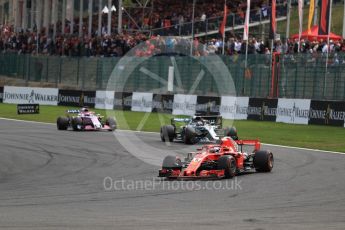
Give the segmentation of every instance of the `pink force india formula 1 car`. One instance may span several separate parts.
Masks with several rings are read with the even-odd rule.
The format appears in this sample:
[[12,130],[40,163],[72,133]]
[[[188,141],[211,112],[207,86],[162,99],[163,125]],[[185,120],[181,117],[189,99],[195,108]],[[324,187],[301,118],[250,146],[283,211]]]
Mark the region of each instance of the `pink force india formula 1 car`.
[[99,115],[85,107],[84,107],[80,110],[67,110],[66,113],[66,117],[58,117],[57,120],[57,129],[60,130],[66,130],[70,127],[75,131],[92,131],[105,130],[112,131],[116,129],[117,125],[115,119],[109,117],[105,120],[104,121],[103,116]]
[[[188,154],[186,158],[182,160],[181,158],[174,156],[167,156],[163,161],[162,168],[159,172],[159,177],[164,177],[170,179],[190,179],[213,178],[217,179],[224,178],[231,178],[240,173],[253,170],[260,172],[269,172],[272,170],[274,161],[273,155],[271,151],[264,150],[260,150],[262,144],[257,140],[239,140],[228,136],[220,139],[219,144],[210,144],[204,145],[195,152]],[[246,146],[251,146],[255,149],[251,152],[246,152],[242,149]]]

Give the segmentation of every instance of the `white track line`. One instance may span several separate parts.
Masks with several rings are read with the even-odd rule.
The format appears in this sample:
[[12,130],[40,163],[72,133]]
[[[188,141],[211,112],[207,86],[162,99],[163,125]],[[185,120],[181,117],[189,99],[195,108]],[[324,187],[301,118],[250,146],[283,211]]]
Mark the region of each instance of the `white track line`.
[[0,120],[16,121],[27,123],[32,123],[43,124],[50,125],[54,125],[56,124],[46,122],[30,121],[27,120],[13,119],[0,117]]
[[[345,153],[343,152],[329,151],[325,150],[313,149],[298,147],[288,146],[271,144],[265,143],[261,143],[264,145],[275,147],[285,148],[301,150],[319,152],[329,153],[345,155]],[[33,123],[49,125],[54,125],[56,124],[43,122],[33,121],[22,120],[16,119],[4,118],[0,117],[0,120],[16,121],[28,123]],[[158,132],[140,131],[134,130],[117,130],[123,132],[141,133],[154,134],[158,134]]]
[[264,143],[261,144],[274,147],[288,148],[291,149],[302,150],[318,152],[332,153],[337,154],[345,155],[345,153],[343,152],[329,151],[325,150],[313,149],[298,147],[289,146],[279,145]]

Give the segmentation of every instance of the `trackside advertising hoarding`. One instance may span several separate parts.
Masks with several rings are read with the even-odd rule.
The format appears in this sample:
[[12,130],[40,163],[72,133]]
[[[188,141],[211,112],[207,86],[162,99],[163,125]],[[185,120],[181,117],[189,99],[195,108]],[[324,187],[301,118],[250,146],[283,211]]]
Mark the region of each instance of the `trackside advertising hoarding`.
[[311,102],[309,114],[309,124],[326,125],[340,126],[344,127],[345,113],[345,102],[343,101],[320,101],[312,100]]
[[86,106],[92,108],[96,107],[95,106],[96,92],[97,91],[83,91],[81,97],[82,106]]
[[195,95],[188,95],[180,94],[176,94],[174,95],[173,112],[171,112],[175,115],[187,115],[191,116],[195,115],[196,110],[197,96]]
[[154,94],[153,97],[152,112],[168,113],[171,114],[173,109],[174,95],[162,94],[164,95],[158,94]]
[[82,91],[66,90],[59,90],[59,97],[58,105],[67,106],[82,106]]
[[249,104],[247,112],[248,114],[248,120],[271,121],[276,121],[276,113],[278,101],[278,99],[257,98],[250,98],[249,100]]
[[5,103],[16,104],[30,104],[53,105],[57,105],[58,103],[58,92],[59,90],[55,88],[45,88],[27,87],[23,87],[5,86],[4,89],[3,98],[3,102]]
[[18,104],[17,107],[17,113],[18,115],[23,114],[39,114],[39,104]]
[[126,92],[115,92],[115,98],[114,105],[114,109],[119,110],[131,110],[132,104],[132,93]]
[[132,96],[132,106],[131,110],[133,111],[144,112],[150,112],[152,111],[153,93],[134,92]]
[[220,97],[213,96],[198,96],[197,98],[196,113],[198,114],[217,115],[219,114],[221,99]]
[[310,99],[293,99],[279,98],[278,100],[278,104],[276,114],[276,122],[279,122],[295,124],[308,124],[309,118],[309,112],[311,101]]
[[3,87],[0,87],[0,103],[4,102],[3,101]]
[[124,92],[104,91],[95,91],[61,90],[54,88],[4,86],[0,88],[0,103],[21,104],[24,106],[37,104],[42,105],[86,106],[101,109],[110,109],[127,110],[143,112],[152,112],[167,113],[175,115],[182,115],[193,116],[197,113],[204,114],[216,114],[218,113],[226,119],[237,120],[251,120],[280,122],[292,124],[305,124],[328,125],[345,127],[345,101],[324,101],[305,99],[297,99],[281,98],[277,99],[228,96],[216,97],[218,96],[203,96],[180,94],[157,94],[141,92]]
[[222,96],[221,98],[220,115],[222,115],[224,119],[246,120],[248,115],[247,114],[248,107],[249,101],[249,97],[244,97],[226,96]]
[[114,107],[114,96],[115,92],[113,91],[96,91],[95,106],[95,108],[100,109],[113,109]]

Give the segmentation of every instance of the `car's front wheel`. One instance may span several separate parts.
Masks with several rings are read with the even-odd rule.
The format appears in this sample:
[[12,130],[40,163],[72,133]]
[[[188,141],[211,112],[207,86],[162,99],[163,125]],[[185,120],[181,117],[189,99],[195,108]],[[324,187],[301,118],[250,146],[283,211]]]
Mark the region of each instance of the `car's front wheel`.
[[184,131],[184,134],[183,139],[185,140],[183,140],[185,144],[194,144],[198,141],[196,139],[197,134],[195,128],[191,127],[192,126],[187,126]]
[[82,118],[78,117],[74,117],[73,119],[72,117],[72,127],[74,131],[81,131],[85,128],[84,127],[83,123]]
[[174,140],[175,134],[175,130],[174,126],[170,125],[165,125],[161,127],[160,132],[160,136],[162,141],[165,142],[167,141],[172,142]]
[[261,150],[256,152],[255,153],[253,161],[254,166],[257,172],[269,172],[272,170],[274,163],[274,158],[272,152],[268,151],[264,151]]
[[163,169],[182,169],[182,163],[180,159],[175,156],[166,156],[163,161],[162,166]]
[[60,130],[67,130],[69,125],[69,119],[66,117],[58,117],[57,122],[57,129]]
[[221,156],[218,160],[218,165],[217,169],[220,170],[224,170],[224,177],[227,178],[231,178],[235,176],[236,174],[236,169],[237,169],[236,165],[236,161],[234,157],[232,156]]
[[117,124],[115,120],[116,119],[114,119],[110,117],[106,119],[106,126],[107,124],[110,128],[109,131],[113,131],[117,128]]

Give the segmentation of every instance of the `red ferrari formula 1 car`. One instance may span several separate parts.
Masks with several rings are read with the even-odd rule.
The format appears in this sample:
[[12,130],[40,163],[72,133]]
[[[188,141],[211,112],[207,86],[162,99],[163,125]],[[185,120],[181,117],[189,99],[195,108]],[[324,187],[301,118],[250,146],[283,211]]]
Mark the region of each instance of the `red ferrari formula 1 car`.
[[66,117],[58,117],[57,122],[57,129],[60,130],[67,130],[70,126],[75,131],[82,131],[101,130],[105,130],[112,131],[116,129],[116,121],[112,118],[108,118],[104,121],[102,116],[92,111],[88,111],[90,110],[84,106],[81,110],[67,110],[66,113]]
[[[167,156],[163,161],[162,169],[159,172],[159,177],[165,177],[171,179],[181,179],[220,178],[232,178],[237,174],[242,172],[249,171],[254,169],[258,172],[270,172],[273,167],[274,160],[272,152],[264,150],[260,150],[261,145],[258,140],[235,140],[230,137],[224,137],[220,140],[220,144],[215,144],[205,145],[195,153],[189,153],[183,162],[179,157],[171,156]],[[254,152],[247,153],[242,151],[244,146],[254,146]]]

